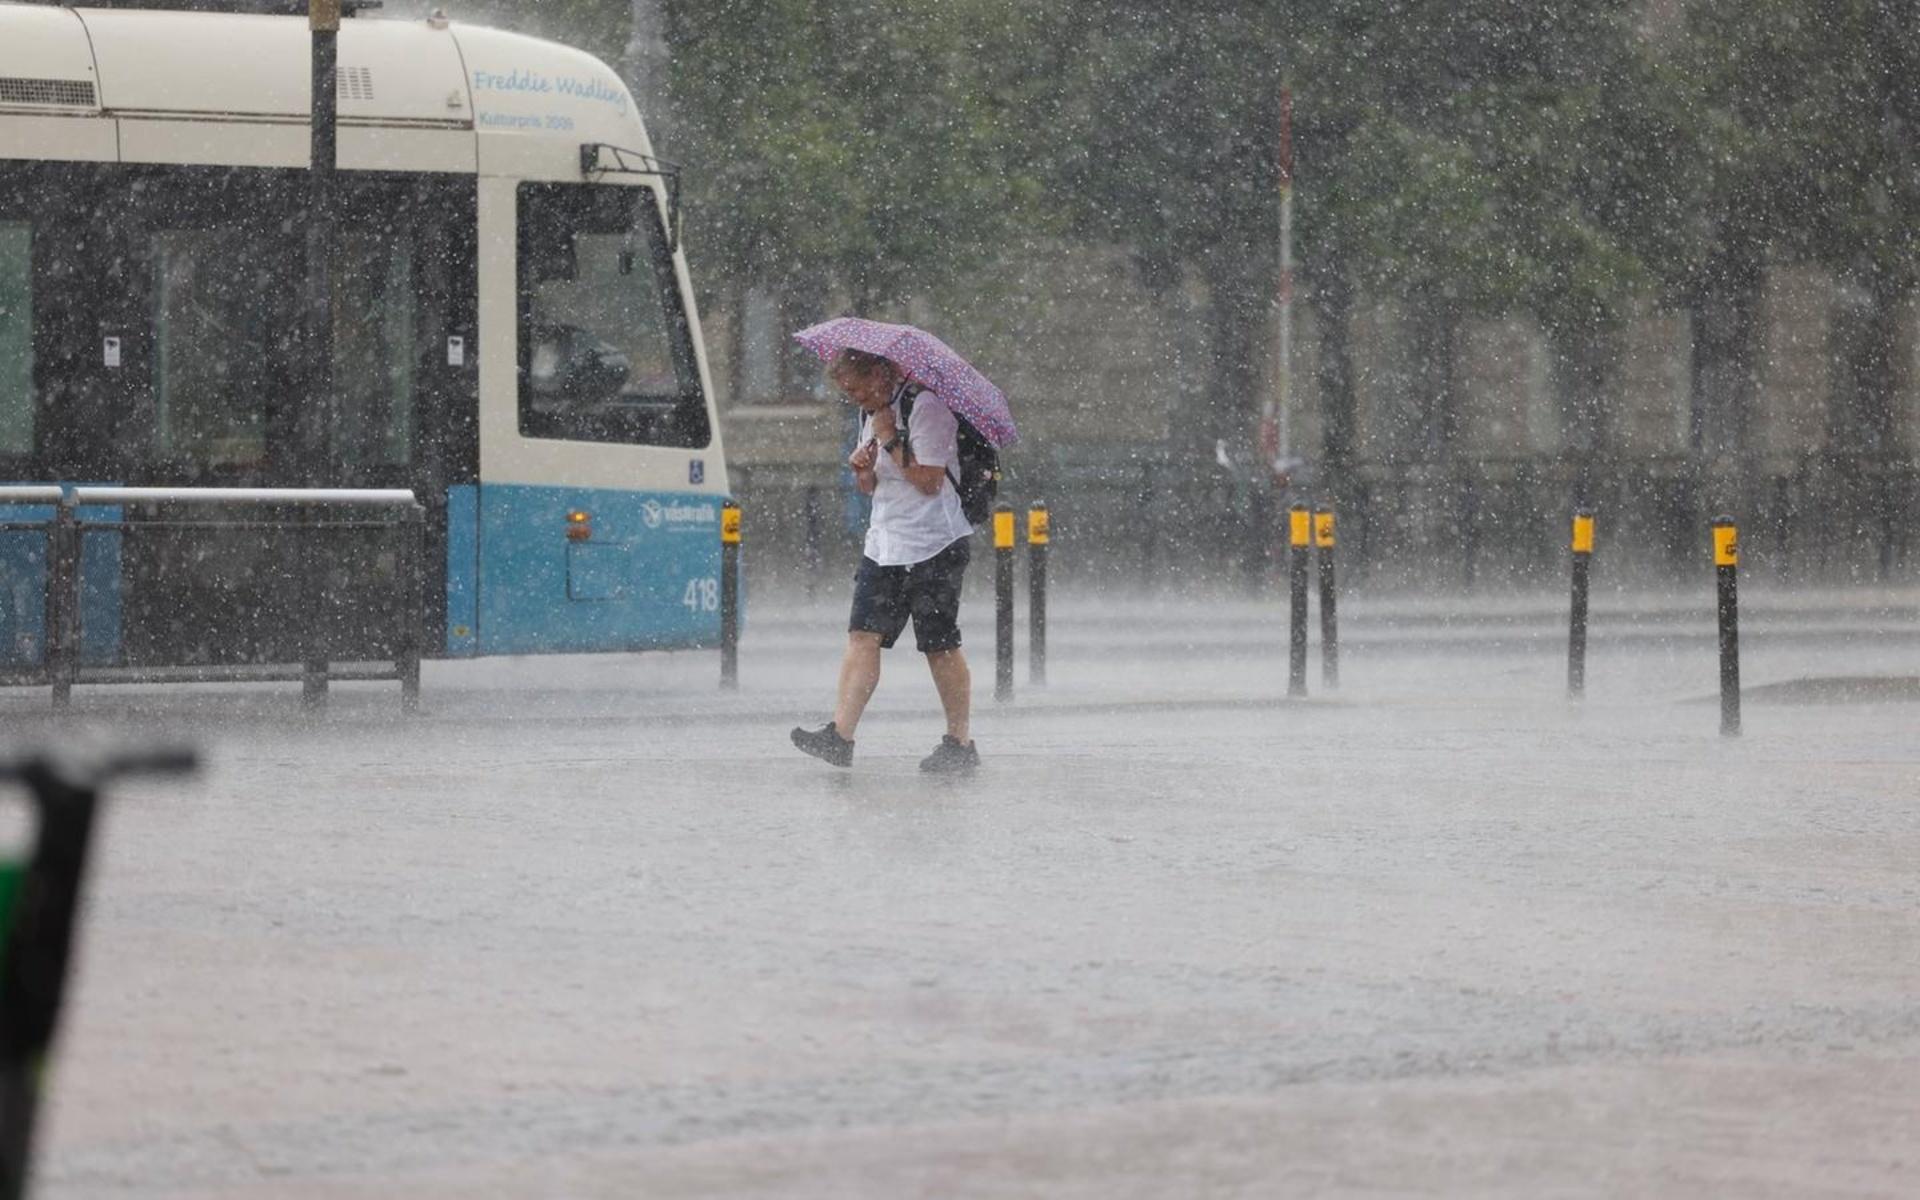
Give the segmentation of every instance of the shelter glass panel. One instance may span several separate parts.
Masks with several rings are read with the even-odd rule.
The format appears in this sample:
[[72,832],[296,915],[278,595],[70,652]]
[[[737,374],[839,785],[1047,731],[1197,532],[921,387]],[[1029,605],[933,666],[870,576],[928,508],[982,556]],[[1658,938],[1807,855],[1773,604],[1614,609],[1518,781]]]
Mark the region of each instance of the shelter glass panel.
[[0,222],[0,453],[29,455],[34,449],[32,244],[32,228],[27,222]]
[[530,437],[703,448],[711,441],[710,424],[694,358],[689,326],[653,192],[635,187],[527,184],[519,190],[520,430]]

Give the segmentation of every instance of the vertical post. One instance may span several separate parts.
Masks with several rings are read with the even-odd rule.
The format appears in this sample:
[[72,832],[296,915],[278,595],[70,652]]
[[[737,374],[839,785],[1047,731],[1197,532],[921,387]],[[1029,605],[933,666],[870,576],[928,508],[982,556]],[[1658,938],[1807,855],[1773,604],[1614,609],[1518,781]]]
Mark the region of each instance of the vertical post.
[[81,535],[74,506],[70,499],[63,497],[57,505],[49,531],[48,575],[46,601],[45,657],[52,689],[51,704],[56,709],[69,708],[72,688],[77,676],[80,655],[79,636]]
[[1717,605],[1721,703],[1721,732],[1723,736],[1735,736],[1741,733],[1737,597],[1738,537],[1733,517],[1722,516],[1714,519],[1712,526],[1713,554],[1717,580]]
[[321,628],[324,624],[323,605],[316,603],[313,626],[309,634],[309,645],[302,671],[302,699],[304,708],[314,711],[322,710],[327,706],[329,683],[329,665],[324,650],[317,648],[322,635]]
[[1336,588],[1335,529],[1335,514],[1330,508],[1320,508],[1314,514],[1314,539],[1318,571],[1323,686],[1330,690],[1337,689],[1339,684],[1339,653]]
[[996,504],[993,514],[993,532],[996,562],[996,676],[995,699],[1003,702],[1011,700],[1013,695],[1014,626],[1014,562],[1015,528],[1013,511],[1009,503]]
[[[337,69],[342,0],[309,0],[311,93],[309,194],[305,228],[306,263],[303,344],[307,390],[297,419],[299,458],[308,485],[327,486],[332,458],[333,327],[332,260],[334,175],[337,163]],[[308,586],[308,632],[302,679],[303,704],[309,709],[321,709],[326,703],[328,680],[325,642],[328,617],[325,557],[312,535],[301,539],[301,572]]]
[[323,523],[309,510],[294,509],[292,532],[299,550],[299,557],[308,587],[307,600],[302,610],[305,621],[302,672],[302,702],[305,709],[316,712],[327,707],[329,684],[329,635],[334,618],[333,595],[328,585]]
[[1474,476],[1462,476],[1459,484],[1461,488],[1460,509],[1460,520],[1463,537],[1463,552],[1461,558],[1463,588],[1472,590],[1476,583],[1478,554],[1480,546],[1480,497]]
[[1038,687],[1046,683],[1047,556],[1050,539],[1050,523],[1048,510],[1045,502],[1034,502],[1029,508],[1027,529],[1029,585],[1029,615],[1030,683]]
[[1308,646],[1308,613],[1309,595],[1308,564],[1311,542],[1311,513],[1305,504],[1296,504],[1290,509],[1289,522],[1290,624],[1289,697],[1303,697],[1307,694],[1306,673]]
[[297,422],[302,459],[310,485],[325,487],[331,455],[333,371],[333,295],[331,271],[334,214],[334,188],[337,165],[338,37],[341,21],[342,0],[309,0],[311,92],[309,197],[305,229],[307,254],[304,341],[308,391]]
[[804,552],[804,560],[806,568],[806,597],[810,602],[817,596],[822,564],[822,517],[820,509],[820,488],[816,485],[809,485],[805,491],[805,512],[806,518]]
[[742,509],[736,501],[729,500],[721,508],[721,522],[720,637],[721,675],[720,687],[724,690],[738,690],[739,568],[742,531]]
[[1585,508],[1576,511],[1572,519],[1571,542],[1572,565],[1568,662],[1568,695],[1578,700],[1584,693],[1587,633],[1590,564],[1594,545],[1594,515]]
[[400,678],[403,710],[412,711],[418,709],[423,649],[425,542],[425,512],[423,506],[415,502],[405,509],[399,524],[402,602],[402,614],[397,667]]
[[1291,457],[1291,413],[1292,315],[1294,284],[1294,270],[1292,246],[1293,186],[1294,160],[1292,138],[1292,96],[1290,83],[1283,83],[1281,94],[1279,173],[1281,209],[1280,243],[1281,271],[1279,303],[1279,354],[1276,385],[1277,419],[1276,440],[1277,457]]

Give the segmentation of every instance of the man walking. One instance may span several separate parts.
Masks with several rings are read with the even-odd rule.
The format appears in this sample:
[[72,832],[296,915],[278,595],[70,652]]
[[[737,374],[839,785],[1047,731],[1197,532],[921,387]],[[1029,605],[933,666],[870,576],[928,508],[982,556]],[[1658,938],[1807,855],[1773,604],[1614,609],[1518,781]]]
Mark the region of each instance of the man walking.
[[939,745],[919,764],[925,772],[971,771],[980,761],[969,731],[971,677],[962,649],[957,618],[972,529],[948,470],[958,459],[957,419],[938,397],[919,388],[890,359],[847,348],[835,354],[829,366],[829,380],[863,411],[860,433],[848,462],[860,490],[873,498],[863,558],[856,574],[848,640],[840,671],[834,718],[819,730],[793,729],[792,741],[799,749],[842,768],[851,765],[858,722],[879,681],[882,650],[892,647],[911,618],[917,648],[925,655],[945,714],[947,729]]

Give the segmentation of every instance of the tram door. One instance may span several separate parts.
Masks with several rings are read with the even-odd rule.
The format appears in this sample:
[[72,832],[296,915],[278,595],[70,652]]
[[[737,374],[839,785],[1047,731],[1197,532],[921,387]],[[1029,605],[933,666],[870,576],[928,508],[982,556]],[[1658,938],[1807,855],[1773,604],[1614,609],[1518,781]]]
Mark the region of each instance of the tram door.
[[[127,211],[124,194],[100,186],[104,168],[92,165],[11,163],[0,175],[0,479],[23,483],[115,481],[144,460],[150,449],[150,409],[142,401],[143,317],[129,299],[128,241],[120,227]],[[0,663],[23,666],[41,661],[44,639],[45,537],[35,530],[0,534]],[[103,535],[83,544],[82,651],[95,663],[117,654],[119,642],[119,542]]]
[[48,168],[24,172],[20,197],[30,210],[25,216],[30,248],[31,364],[34,400],[15,415],[26,425],[16,436],[17,448],[31,451],[14,478],[37,481],[115,482],[145,463],[151,454],[152,424],[143,367],[149,353],[146,321],[133,296],[126,194],[102,186],[98,167]]
[[[188,487],[417,487],[425,498],[445,493],[430,476],[447,474],[445,423],[460,410],[441,345],[447,329],[472,322],[455,261],[461,239],[459,205],[433,204],[432,188],[402,179],[346,182],[329,263],[334,292],[334,402],[310,421],[301,341],[307,257],[299,220],[307,197],[305,173],[177,169],[108,176],[98,204],[114,208],[117,221],[93,227],[94,245],[78,259],[104,281],[94,294],[98,371],[75,373],[73,416],[55,419],[48,443],[60,478]],[[335,661],[390,655],[401,618],[398,541],[371,528],[321,532],[289,526],[302,512],[161,503],[130,514],[141,522],[122,538],[122,660],[133,665],[300,661],[318,647]],[[429,576],[425,595],[444,595],[444,580]],[[68,338],[78,340],[89,322],[76,317]]]

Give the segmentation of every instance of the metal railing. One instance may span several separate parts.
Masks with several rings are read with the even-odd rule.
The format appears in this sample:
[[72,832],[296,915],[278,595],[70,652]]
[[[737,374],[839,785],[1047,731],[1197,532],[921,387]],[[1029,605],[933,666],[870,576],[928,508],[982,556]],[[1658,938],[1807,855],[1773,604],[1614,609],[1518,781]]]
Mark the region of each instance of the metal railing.
[[[1920,464],[1898,456],[1765,458],[1722,470],[1689,455],[1582,462],[1555,456],[1357,463],[1345,481],[1315,477],[1286,492],[1269,492],[1206,462],[1129,449],[1105,461],[1011,459],[1000,495],[1016,505],[1044,496],[1062,542],[1049,567],[1061,585],[1186,590],[1195,586],[1276,581],[1286,554],[1286,507],[1295,502],[1336,504],[1342,517],[1342,577],[1386,587],[1554,586],[1564,568],[1560,553],[1565,515],[1580,506],[1602,514],[1614,535],[1609,554],[1613,580],[1658,587],[1687,578],[1705,540],[1708,518],[1721,510],[1742,515],[1757,558],[1748,569],[1764,580],[1835,584],[1912,581],[1920,573]],[[755,562],[759,579],[812,592],[842,587],[858,560],[863,517],[831,467],[749,466],[732,467],[737,492],[763,530]]]
[[[173,488],[96,486],[0,486],[0,506],[52,507],[48,518],[0,521],[0,532],[46,531],[45,637],[39,670],[7,675],[3,682],[51,685],[53,706],[65,708],[77,683],[231,682],[301,681],[309,705],[322,704],[330,679],[398,681],[406,707],[417,706],[421,675],[425,513],[412,491],[403,489]],[[243,662],[103,667],[82,664],[82,544],[88,533],[132,533],[139,530],[291,531],[318,534],[355,530],[383,531],[392,539],[399,592],[390,667],[331,662],[320,618],[309,621],[299,662]],[[121,515],[109,519],[82,515],[81,509],[159,504],[218,509],[268,505],[301,513],[299,518],[238,518],[186,519]],[[309,598],[317,610],[326,597],[317,593]]]

